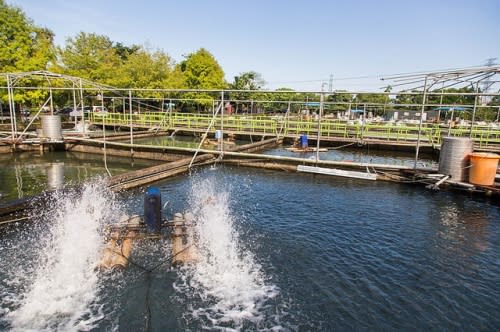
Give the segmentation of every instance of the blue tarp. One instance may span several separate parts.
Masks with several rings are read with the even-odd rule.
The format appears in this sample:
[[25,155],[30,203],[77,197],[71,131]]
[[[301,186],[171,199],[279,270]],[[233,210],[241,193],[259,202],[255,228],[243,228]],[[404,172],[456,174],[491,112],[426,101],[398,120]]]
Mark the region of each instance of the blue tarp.
[[306,107],[319,107],[320,105],[320,103],[318,102],[307,102],[305,103]]
[[350,112],[353,113],[364,113],[365,111],[366,110],[358,109],[351,109]]

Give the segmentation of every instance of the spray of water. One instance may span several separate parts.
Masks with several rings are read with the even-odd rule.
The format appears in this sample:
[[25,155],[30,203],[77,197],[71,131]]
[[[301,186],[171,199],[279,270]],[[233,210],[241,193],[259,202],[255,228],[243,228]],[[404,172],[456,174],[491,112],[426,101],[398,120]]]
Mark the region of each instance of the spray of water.
[[223,185],[216,185],[212,178],[201,180],[194,180],[190,200],[190,206],[196,217],[195,232],[198,238],[199,254],[199,259],[198,263],[181,271],[179,280],[176,284],[177,290],[188,297],[189,307],[186,319],[200,321],[204,328],[239,329],[243,328],[249,324],[255,327],[260,325],[266,316],[267,307],[278,294],[278,288],[270,283],[252,253],[243,250],[238,233],[234,224],[234,217],[231,213],[229,205],[229,193],[222,189]]
[[102,243],[101,231],[104,224],[112,220],[118,209],[113,196],[106,188],[101,181],[94,181],[86,184],[80,193],[59,193],[54,201],[55,206],[49,207],[51,218],[46,222],[46,227],[50,227],[50,233],[43,240],[43,248],[40,253],[31,283],[21,295],[15,308],[6,316],[14,330],[90,330],[102,316],[99,312],[98,290],[99,290],[98,276],[95,268],[98,261]]

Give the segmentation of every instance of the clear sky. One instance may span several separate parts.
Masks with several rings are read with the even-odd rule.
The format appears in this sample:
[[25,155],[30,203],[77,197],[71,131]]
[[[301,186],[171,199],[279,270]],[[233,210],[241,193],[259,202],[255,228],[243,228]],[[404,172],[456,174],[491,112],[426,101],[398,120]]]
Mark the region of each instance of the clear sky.
[[39,26],[47,27],[55,33],[57,44],[62,45],[67,37],[72,37],[81,31],[106,35],[115,42],[145,45],[152,49],[161,49],[178,61],[185,55],[203,47],[210,51],[222,66],[229,82],[240,72],[251,71],[259,72],[267,83],[266,88],[290,87],[299,90],[321,90],[322,80],[327,83],[332,74],[334,89],[367,90],[383,86],[378,79],[348,80],[343,78],[382,75],[483,65],[488,58],[498,58],[496,63],[500,63],[500,0],[407,0],[347,0],[341,1],[329,0],[166,0],[162,1],[100,0],[5,0],[9,4],[19,6]]

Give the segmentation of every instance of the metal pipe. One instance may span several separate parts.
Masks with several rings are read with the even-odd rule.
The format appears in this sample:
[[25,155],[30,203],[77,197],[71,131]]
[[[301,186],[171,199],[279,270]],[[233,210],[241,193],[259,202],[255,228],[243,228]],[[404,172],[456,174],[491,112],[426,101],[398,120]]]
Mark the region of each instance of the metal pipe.
[[220,145],[221,157],[222,158],[224,151],[224,91],[221,91],[221,106],[222,104],[221,111],[221,141]]
[[107,172],[110,177],[112,176],[112,175],[107,165],[107,160],[106,141],[106,129],[105,127],[106,115],[104,112],[104,93],[101,93],[101,109],[103,125],[103,138],[104,142],[103,146],[104,150],[104,165]]
[[419,128],[418,132],[416,150],[414,166],[415,171],[417,169],[417,165],[419,152],[420,144],[421,131],[423,122],[423,116],[425,109],[425,102],[427,95],[426,96],[427,90],[427,75],[425,78],[422,105],[420,116]]
[[7,75],[8,96],[11,126],[11,136],[13,141],[14,141],[16,137],[15,136],[16,131],[17,131],[15,127],[15,111],[13,97],[13,93],[11,85],[11,79],[10,75]]
[[[242,157],[254,159],[290,161],[294,161],[306,164],[313,164],[317,162],[313,159],[301,158],[283,156],[269,155],[251,153],[227,151],[223,153],[228,156]],[[325,165],[329,165],[353,167],[354,166],[365,168],[366,167],[371,167],[383,169],[400,170],[405,170],[414,169],[410,166],[383,164],[376,164],[361,162],[352,162],[325,160],[320,160],[318,163]],[[168,150],[175,151],[184,151],[196,153],[196,151],[208,154],[221,154],[221,152],[216,150],[187,148],[181,147],[168,147]],[[134,144],[134,146],[138,148],[143,148],[153,150],[164,151],[166,147],[156,147],[149,145]],[[74,137],[72,140],[86,142],[103,143],[103,141],[94,139],[90,139]],[[108,145],[113,146],[129,147],[131,144],[119,142],[108,142]],[[429,170],[428,168],[420,168],[422,169]]]
[[363,104],[363,115],[361,131],[361,140],[365,139],[364,138],[364,130],[366,119],[366,104],[367,103]]
[[319,161],[319,153],[320,145],[321,125],[321,120],[323,112],[323,110],[324,104],[323,106],[324,100],[324,94],[323,92],[320,96],[320,106],[319,111],[318,122],[317,141],[316,150],[317,148],[316,155],[316,162]]
[[131,157],[132,159],[134,155],[133,142],[133,124],[132,105],[132,93],[130,89],[129,91],[129,110],[130,128],[130,141],[131,147],[130,151]]
[[477,106],[478,97],[479,87],[479,80],[476,84],[476,88],[475,91],[476,95],[475,95],[473,111],[470,128],[469,134],[469,138],[472,138],[473,124],[474,126],[475,117]]
[[50,101],[50,109],[51,115],[54,115],[53,99],[52,89],[49,89]]
[[[77,110],[76,95],[75,88],[75,84],[73,81],[73,87],[72,91],[73,101],[74,105],[73,110],[75,112],[75,116],[77,113],[76,114]],[[75,128],[77,124],[77,117],[76,115],[74,118],[75,124]]]
[[85,116],[84,97],[83,96],[83,86],[81,78],[79,82],[80,84],[80,97],[82,113],[82,117],[83,135],[87,134],[86,133],[85,118]]
[[[201,149],[201,147],[209,132],[211,127],[213,126],[218,112],[223,109],[223,103],[222,101],[220,105],[217,109],[214,114],[210,123],[207,127],[207,129],[203,135],[198,147],[195,151],[190,163],[188,167],[188,169],[191,169],[193,163],[196,158],[197,155]],[[221,152],[221,157],[222,155],[222,150]]]

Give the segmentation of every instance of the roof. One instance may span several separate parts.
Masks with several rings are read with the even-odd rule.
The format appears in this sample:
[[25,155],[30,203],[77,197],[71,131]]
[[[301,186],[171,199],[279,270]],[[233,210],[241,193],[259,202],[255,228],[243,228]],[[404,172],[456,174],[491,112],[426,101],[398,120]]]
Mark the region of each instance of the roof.
[[451,107],[438,107],[433,109],[433,110],[440,111],[468,111],[469,109],[462,107],[455,106]]

